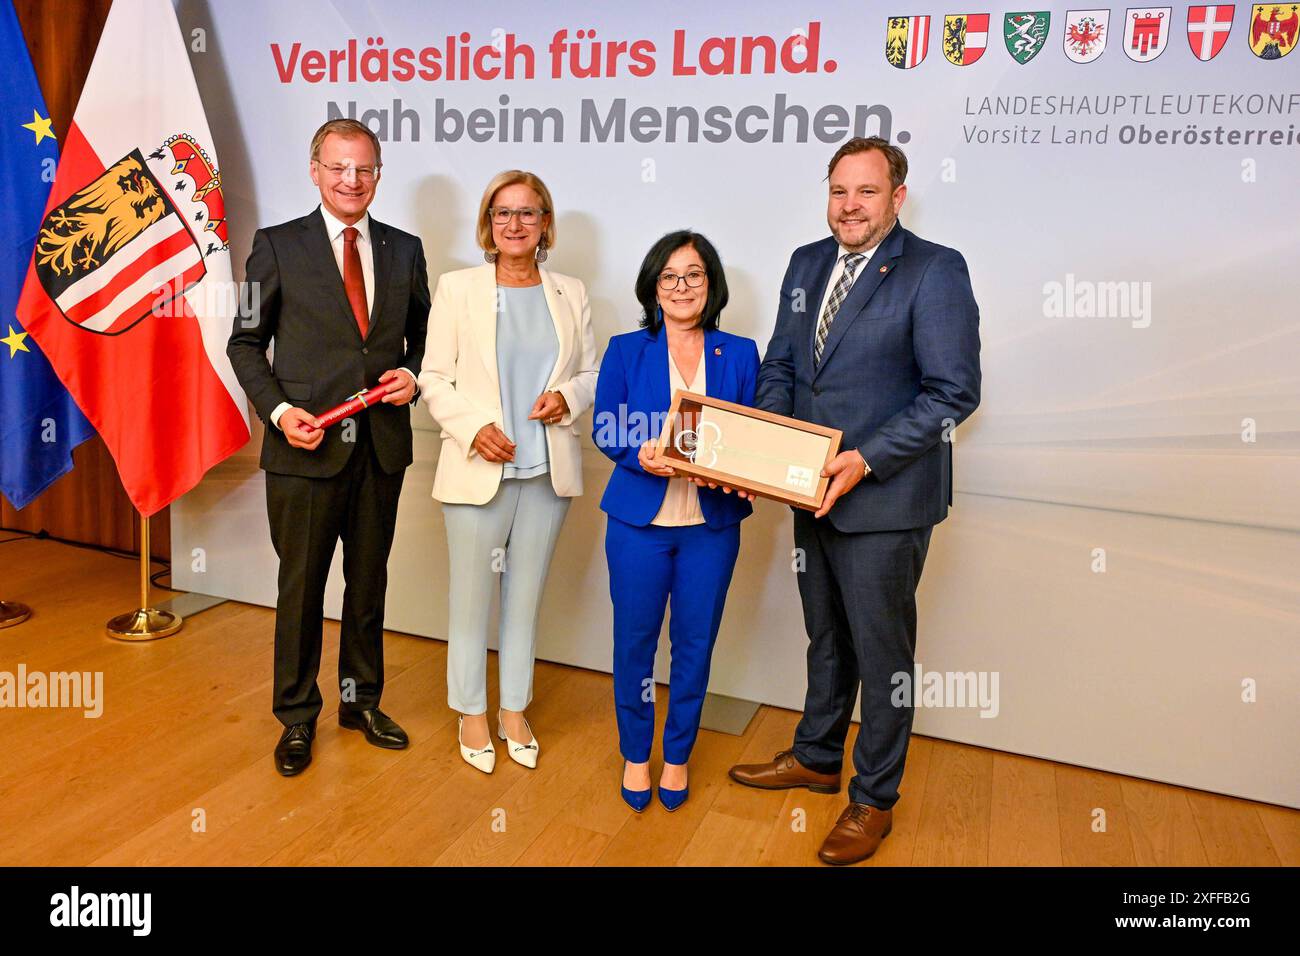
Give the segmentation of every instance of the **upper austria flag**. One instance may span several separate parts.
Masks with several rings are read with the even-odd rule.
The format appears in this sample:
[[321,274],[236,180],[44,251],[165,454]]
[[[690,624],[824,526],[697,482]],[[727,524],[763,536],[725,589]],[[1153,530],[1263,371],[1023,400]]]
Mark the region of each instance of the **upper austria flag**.
[[19,304],[18,315],[109,448],[129,497],[142,515],[150,516],[196,485],[207,471],[245,444],[250,436],[246,404],[224,349],[239,297],[232,280],[221,174],[182,35],[170,0],[114,0],[68,135]]

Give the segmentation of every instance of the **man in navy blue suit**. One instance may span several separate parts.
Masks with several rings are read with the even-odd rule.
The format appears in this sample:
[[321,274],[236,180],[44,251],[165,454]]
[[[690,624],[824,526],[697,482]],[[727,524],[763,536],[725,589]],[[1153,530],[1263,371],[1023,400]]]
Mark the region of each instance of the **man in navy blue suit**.
[[798,579],[808,638],[806,703],[791,749],[765,763],[732,767],[731,778],[764,790],[803,787],[826,793],[839,792],[844,746],[855,696],[861,686],[861,725],[852,756],[856,773],[849,785],[850,802],[818,852],[825,863],[852,863],[870,856],[890,830],[912,726],[913,708],[892,703],[895,673],[912,680],[916,639],[915,596],[933,526],[946,517],[952,490],[952,430],[978,407],[980,389],[978,314],[965,261],[957,251],[919,238],[897,220],[905,199],[907,162],[901,150],[880,138],[853,138],[842,145],[829,164],[828,222],[832,236],[794,250],[782,285],[777,322],[756,382],[756,407],[843,430],[843,450],[825,469],[832,480],[820,511],[795,510],[793,536],[806,564]]

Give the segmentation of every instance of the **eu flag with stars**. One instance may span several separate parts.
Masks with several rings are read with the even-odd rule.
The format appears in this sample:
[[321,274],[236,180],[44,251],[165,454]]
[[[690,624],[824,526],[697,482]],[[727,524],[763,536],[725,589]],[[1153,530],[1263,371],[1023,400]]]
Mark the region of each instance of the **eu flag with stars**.
[[16,318],[16,307],[28,270],[37,231],[42,222],[58,156],[57,143],[12,0],[0,0],[0,112],[0,261],[0,490],[16,508],[23,508],[72,467],[72,450],[95,432],[51,368],[50,363]]

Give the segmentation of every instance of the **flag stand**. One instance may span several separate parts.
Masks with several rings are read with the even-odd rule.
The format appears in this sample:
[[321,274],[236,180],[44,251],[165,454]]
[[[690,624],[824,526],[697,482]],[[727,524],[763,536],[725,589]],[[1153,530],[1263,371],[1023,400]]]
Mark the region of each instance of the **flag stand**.
[[150,582],[150,564],[149,523],[147,518],[141,515],[140,550],[140,573],[141,601],[138,609],[112,618],[106,625],[109,636],[118,640],[138,642],[154,640],[172,635],[181,629],[183,621],[180,615],[151,607],[149,602]]
[[27,605],[14,602],[7,602],[0,600],[0,629],[20,624],[30,616],[31,610]]

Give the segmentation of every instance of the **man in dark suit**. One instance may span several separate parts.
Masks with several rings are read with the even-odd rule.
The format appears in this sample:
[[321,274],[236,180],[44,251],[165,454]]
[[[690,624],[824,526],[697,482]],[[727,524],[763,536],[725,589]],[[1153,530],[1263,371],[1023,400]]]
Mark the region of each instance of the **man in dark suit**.
[[952,490],[952,429],[977,408],[980,390],[978,311],[964,259],[958,252],[917,237],[896,219],[906,196],[906,158],[897,147],[875,137],[849,139],[829,162],[828,222],[833,236],[795,250],[782,285],[778,320],[757,380],[756,407],[843,430],[843,450],[825,469],[832,478],[823,506],[815,513],[795,510],[794,539],[807,564],[798,580],[809,642],[806,703],[792,747],[767,763],[732,767],[733,780],[766,790],[800,787],[827,793],[839,792],[844,745],[856,693],[861,686],[861,718],[848,806],[818,852],[826,863],[852,863],[870,856],[890,829],[912,726],[912,706],[893,705],[894,674],[912,681],[916,635],[916,592],[933,526],[946,517]]
[[[383,687],[383,624],[387,569],[404,471],[413,459],[410,411],[424,350],[430,299],[422,246],[419,238],[371,219],[367,210],[375,194],[381,164],[379,139],[362,123],[340,119],[325,123],[312,140],[310,173],[321,194],[321,207],[307,216],[256,232],[246,270],[247,307],[236,320],[227,351],[241,384],[266,427],[262,453],[271,535],[279,560],[273,711],[285,728],[275,751],[275,768],[286,777],[299,773],[308,766],[322,697],[316,682],[321,656],[324,590],[337,541],[342,539],[345,586],[339,650],[340,726],[361,730],[370,744],[395,750],[408,746],[407,734],[378,708]],[[377,382],[391,385],[382,402],[326,430],[316,417]],[[274,340],[273,364],[265,353]]]

